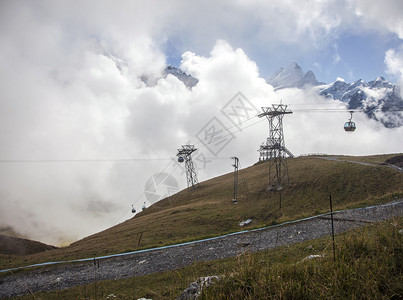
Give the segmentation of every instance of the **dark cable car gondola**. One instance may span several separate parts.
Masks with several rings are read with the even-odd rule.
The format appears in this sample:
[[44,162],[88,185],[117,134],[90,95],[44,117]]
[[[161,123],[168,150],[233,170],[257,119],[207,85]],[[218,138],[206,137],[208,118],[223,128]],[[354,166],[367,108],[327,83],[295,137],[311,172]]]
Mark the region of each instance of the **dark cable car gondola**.
[[182,156],[178,156],[178,162],[180,163],[184,162],[184,157]]
[[132,213],[136,213],[136,210],[132,204]]
[[351,132],[355,131],[356,127],[355,123],[351,121],[353,120],[352,119],[353,111],[350,111],[351,116],[349,120],[350,121],[347,121],[344,125],[344,130],[347,132]]

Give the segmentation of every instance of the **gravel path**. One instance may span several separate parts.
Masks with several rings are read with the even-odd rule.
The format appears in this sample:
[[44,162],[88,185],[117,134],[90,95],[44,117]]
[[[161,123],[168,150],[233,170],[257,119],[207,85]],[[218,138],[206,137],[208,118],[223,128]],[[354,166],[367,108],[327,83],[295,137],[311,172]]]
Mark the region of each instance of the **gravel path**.
[[[280,246],[331,235],[331,224],[329,215],[322,215],[306,219],[263,229],[228,235],[212,239],[194,242],[165,248],[140,251],[133,254],[78,263],[64,264],[9,274],[0,278],[0,298],[9,297],[38,292],[69,288],[74,286],[87,284],[96,281],[132,277],[184,267],[196,261],[205,261],[235,256],[245,250],[256,251],[270,249]],[[338,212],[334,216],[335,233],[337,233],[373,222],[385,220],[394,217],[403,215],[403,200],[398,201],[390,204]]]

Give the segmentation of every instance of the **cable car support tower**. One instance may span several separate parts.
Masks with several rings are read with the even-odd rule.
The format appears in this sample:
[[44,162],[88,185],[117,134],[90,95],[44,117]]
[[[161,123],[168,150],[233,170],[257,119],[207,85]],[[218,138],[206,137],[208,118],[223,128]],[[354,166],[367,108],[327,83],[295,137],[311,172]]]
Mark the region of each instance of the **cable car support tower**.
[[260,118],[266,116],[269,122],[269,136],[266,145],[262,145],[260,148],[260,156],[259,160],[269,160],[269,180],[268,189],[274,191],[280,191],[283,189],[283,185],[288,182],[288,169],[286,160],[286,156],[294,157],[292,154],[285,146],[284,140],[283,125],[282,121],[285,114],[291,114],[292,110],[287,110],[287,105],[279,104],[272,104],[272,107],[262,107],[263,112],[257,116]]
[[182,149],[178,149],[177,158],[178,156],[178,162],[185,162],[186,176],[188,189],[190,186],[194,190],[198,187],[199,183],[198,182],[197,176],[191,155],[193,152],[197,150],[194,146],[195,145],[182,145]]

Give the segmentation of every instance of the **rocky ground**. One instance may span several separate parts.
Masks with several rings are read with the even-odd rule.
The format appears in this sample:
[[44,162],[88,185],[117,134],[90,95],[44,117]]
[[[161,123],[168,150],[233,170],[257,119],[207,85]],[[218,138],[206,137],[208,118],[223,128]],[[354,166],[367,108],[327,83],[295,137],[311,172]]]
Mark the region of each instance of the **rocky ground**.
[[[100,258],[89,261],[63,264],[32,269],[16,272],[10,272],[0,278],[0,297],[3,298],[44,291],[63,289],[78,285],[82,285],[101,280],[125,278],[180,268],[188,265],[196,261],[206,261],[235,256],[245,251],[257,251],[271,249],[280,246],[317,238],[331,234],[331,226],[330,215],[322,215],[302,220],[291,222],[263,229],[231,234],[216,238],[156,249],[138,251],[130,254],[106,258]],[[338,212],[334,214],[334,226],[337,233],[370,223],[384,220],[403,215],[403,202],[401,198],[399,201],[390,204]]]

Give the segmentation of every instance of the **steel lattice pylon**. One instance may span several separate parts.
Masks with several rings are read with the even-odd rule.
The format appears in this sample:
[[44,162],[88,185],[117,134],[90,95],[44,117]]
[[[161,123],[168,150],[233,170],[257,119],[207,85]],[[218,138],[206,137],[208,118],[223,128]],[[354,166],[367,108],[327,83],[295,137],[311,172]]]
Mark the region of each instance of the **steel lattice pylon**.
[[194,151],[198,150],[193,146],[195,145],[182,145],[182,149],[178,149],[178,154],[177,154],[179,163],[180,162],[185,162],[186,175],[188,188],[191,187],[195,190],[198,186],[198,181],[197,176],[192,159],[191,155]]
[[260,156],[259,160],[269,160],[269,183],[268,188],[271,190],[281,190],[284,184],[288,182],[288,170],[286,156],[293,157],[292,153],[285,147],[282,121],[285,114],[290,114],[293,112],[287,109],[287,105],[280,104],[278,105],[273,104],[272,107],[262,107],[263,113],[259,114],[259,118],[266,116],[269,122],[269,136],[266,143],[260,146]]

